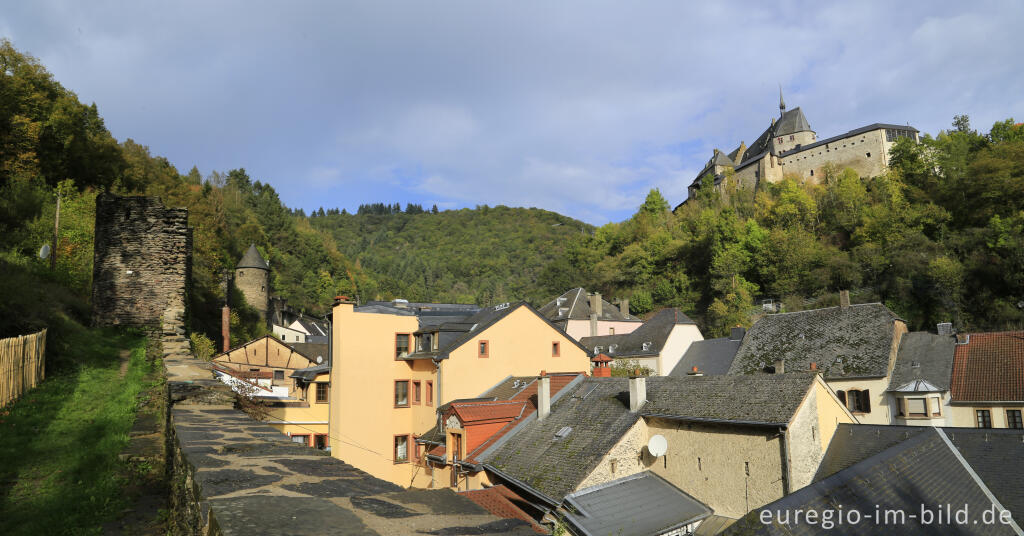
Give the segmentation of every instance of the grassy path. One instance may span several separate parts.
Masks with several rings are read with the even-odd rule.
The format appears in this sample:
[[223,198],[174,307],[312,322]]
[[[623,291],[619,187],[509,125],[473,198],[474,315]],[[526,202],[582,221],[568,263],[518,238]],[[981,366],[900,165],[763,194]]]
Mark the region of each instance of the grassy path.
[[[149,387],[145,378],[155,365],[145,360],[145,338],[99,330],[84,331],[77,333],[73,345],[77,366],[55,374],[21,399],[0,411],[0,517],[3,534],[99,534],[103,523],[117,517],[128,503],[123,495],[125,466],[117,456],[127,443],[136,408],[136,394]],[[122,377],[121,350],[130,350],[130,359]]]

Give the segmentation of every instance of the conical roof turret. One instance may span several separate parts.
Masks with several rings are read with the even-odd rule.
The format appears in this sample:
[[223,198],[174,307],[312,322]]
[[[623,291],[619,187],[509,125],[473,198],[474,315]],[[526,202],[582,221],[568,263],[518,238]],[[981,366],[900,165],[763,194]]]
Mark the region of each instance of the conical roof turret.
[[269,265],[256,248],[255,244],[251,244],[250,246],[239,262],[236,268],[256,268],[266,270],[270,269]]

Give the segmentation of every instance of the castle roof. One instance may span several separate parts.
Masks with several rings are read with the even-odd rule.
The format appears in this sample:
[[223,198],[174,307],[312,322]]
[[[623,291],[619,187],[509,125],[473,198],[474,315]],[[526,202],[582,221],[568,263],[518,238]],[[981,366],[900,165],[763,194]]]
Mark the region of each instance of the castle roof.
[[779,120],[775,124],[774,135],[779,136],[812,130],[800,107],[795,108],[784,112]]
[[236,268],[256,268],[266,270],[270,269],[269,265],[263,258],[253,243],[250,246],[239,262]]

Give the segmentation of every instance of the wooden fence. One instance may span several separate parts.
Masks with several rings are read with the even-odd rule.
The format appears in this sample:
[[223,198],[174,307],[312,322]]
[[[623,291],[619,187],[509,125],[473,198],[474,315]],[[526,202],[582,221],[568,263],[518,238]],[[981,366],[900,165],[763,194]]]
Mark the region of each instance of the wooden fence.
[[9,403],[17,399],[25,392],[35,387],[44,379],[45,364],[46,328],[35,334],[8,338],[0,340],[0,407],[4,407]]

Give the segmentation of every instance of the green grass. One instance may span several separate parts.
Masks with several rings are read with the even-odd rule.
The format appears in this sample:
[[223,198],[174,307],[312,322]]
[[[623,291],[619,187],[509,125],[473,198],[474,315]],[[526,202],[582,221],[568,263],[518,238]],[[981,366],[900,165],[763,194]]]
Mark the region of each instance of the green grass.
[[[152,385],[146,376],[160,364],[145,361],[145,338],[110,330],[86,329],[67,319],[60,346],[65,364],[34,390],[25,393],[21,399],[0,410],[0,521],[3,534],[99,534],[103,523],[117,518],[127,505],[123,490],[126,483],[126,465],[118,460],[118,454],[125,447],[136,410],[136,395]],[[130,365],[124,378],[119,377],[121,349],[131,349]]]

